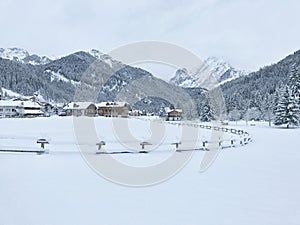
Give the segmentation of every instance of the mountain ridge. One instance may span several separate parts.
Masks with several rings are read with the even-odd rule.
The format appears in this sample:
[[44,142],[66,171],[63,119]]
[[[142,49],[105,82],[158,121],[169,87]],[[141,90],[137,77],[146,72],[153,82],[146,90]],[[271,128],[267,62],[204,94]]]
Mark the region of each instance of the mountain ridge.
[[[138,101],[142,101],[150,93],[155,96],[157,94],[163,95],[167,90],[171,93],[176,87],[160,79],[155,77],[150,73],[140,68],[130,66],[113,59],[108,55],[96,50],[92,50],[91,52],[79,51],[51,61],[45,64],[30,64],[25,62],[24,58],[29,57],[27,53],[18,58],[14,57],[7,59],[0,58],[0,87],[2,87],[10,92],[18,93],[22,95],[31,95],[36,92],[43,96],[47,101],[66,103],[72,101],[78,97],[78,93],[83,90],[80,97],[84,100],[91,99],[94,101],[112,101],[123,97],[134,105]],[[181,96],[177,94],[168,96],[175,102],[186,94],[185,93]],[[165,101],[156,102],[156,108],[166,106]],[[127,95],[134,92],[134,96]]]
[[[25,95],[31,95],[37,91],[46,99],[58,102],[69,102],[73,100],[77,89],[82,86],[88,90],[90,88],[97,92],[98,96],[94,101],[113,101],[122,94],[126,96],[130,93],[134,93],[137,95],[127,98],[135,104],[136,109],[157,110],[168,105],[163,98],[156,98],[156,94],[161,94],[163,90],[167,90],[167,95],[176,103],[176,98],[180,98],[179,92],[184,96],[186,92],[196,102],[199,112],[204,108],[207,103],[204,89],[198,87],[189,77],[188,71],[184,69],[179,69],[182,80],[179,80],[179,84],[185,84],[182,88],[159,79],[143,69],[126,65],[97,50],[91,50],[90,52],[80,51],[68,55],[51,61],[45,64],[34,64],[28,63],[23,59],[27,58],[29,53],[21,52],[20,56],[21,60],[16,57],[9,58],[7,53],[4,58],[0,58],[0,86],[9,92]],[[286,84],[291,65],[296,64],[299,68],[300,64],[300,50],[298,50],[276,63],[263,67],[257,71],[237,77],[233,76],[225,76],[227,70],[234,71],[231,67],[224,66],[218,70],[219,85],[222,91],[228,114],[230,115],[238,111],[241,118],[245,116],[250,109],[258,115],[255,119],[260,119],[265,117],[264,109],[267,99],[271,99],[275,98],[275,94],[280,88]],[[107,79],[104,84],[100,82],[102,85],[99,90],[92,84],[97,81],[92,76],[85,78],[85,73],[91,69],[94,63],[98,63],[98,68],[94,71],[89,71],[100,75],[100,78]],[[131,85],[140,80],[148,83],[145,89],[145,83],[139,83],[132,88]],[[153,95],[148,96],[146,90]]]

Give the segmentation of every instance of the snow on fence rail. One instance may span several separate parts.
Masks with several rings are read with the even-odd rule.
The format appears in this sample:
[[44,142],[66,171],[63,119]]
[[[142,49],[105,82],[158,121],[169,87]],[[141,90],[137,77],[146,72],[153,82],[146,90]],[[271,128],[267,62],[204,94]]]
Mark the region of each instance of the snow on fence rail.
[[[201,147],[190,149],[182,149],[179,147],[182,143],[181,141],[175,142],[166,143],[162,143],[158,146],[175,146],[176,151],[180,152],[189,151],[195,151],[199,150],[204,151],[209,151],[208,146],[212,143],[218,144],[221,149],[232,148],[246,145],[252,141],[251,137],[249,133],[243,130],[239,130],[231,128],[205,125],[200,124],[196,123],[174,122],[168,121],[167,123],[172,124],[170,125],[188,126],[192,127],[212,130],[225,132],[230,133],[236,135],[236,138],[224,139],[217,141],[219,142],[215,142],[204,140],[199,140],[202,145]],[[117,151],[118,149],[109,148],[110,152],[104,150],[99,147],[95,154],[125,154],[129,153],[133,154],[140,153],[150,153],[145,149],[146,143],[145,145],[142,141],[141,145],[141,149],[139,152],[129,151]],[[116,141],[108,141],[105,145],[109,145],[109,143],[113,143]],[[151,119],[140,118],[140,120],[148,121]],[[184,140],[184,142],[194,142],[194,140]],[[147,141],[147,145],[153,145],[157,143],[148,143]],[[161,123],[164,121],[155,121]],[[159,152],[157,149],[155,152]]]
[[[174,122],[167,122],[170,124],[180,126],[190,126],[190,127],[206,129],[212,130],[225,132],[237,135],[237,139],[224,140],[220,140],[219,142],[219,146],[222,148],[236,147],[237,145],[242,146],[246,145],[250,142],[252,141],[251,137],[249,133],[243,130],[239,130],[231,128],[214,126],[205,125],[194,123],[188,123],[180,122],[182,123]],[[205,145],[212,142],[204,141],[203,142],[203,147],[207,146]]]
[[[231,148],[247,145],[252,140],[249,133],[245,131],[231,128],[214,126],[200,124],[196,123],[184,122],[176,122],[168,121],[167,123],[172,125],[183,126],[187,126],[191,127],[225,132],[230,133],[236,135],[236,138],[223,139],[216,142],[208,141],[204,139],[198,141],[198,146],[192,149],[183,149],[179,147],[183,143],[195,142],[195,140],[185,140],[169,142],[161,143],[158,145],[163,147],[166,146],[165,150],[159,150],[151,151],[147,150],[147,146],[152,145],[157,145],[157,143],[153,143],[145,142],[137,143],[142,148],[138,151],[131,151],[118,148],[114,150],[113,145],[118,142],[115,140],[101,140],[97,143],[95,143],[97,147],[96,154],[134,154],[139,153],[160,152],[173,151],[175,150],[179,152],[190,151],[195,151],[199,150],[204,151],[209,151],[209,144],[219,144],[220,149]],[[0,152],[5,152],[28,153],[35,153],[40,154],[49,153],[49,151],[45,149],[45,145],[50,143],[45,139],[39,139],[35,142],[41,145],[41,148],[11,147],[4,147],[0,145]],[[11,138],[2,136],[0,139],[14,139],[16,138]],[[29,136],[19,137],[19,138],[28,140]],[[107,147],[109,151],[105,151],[104,147]],[[144,120],[149,121],[149,119],[144,119],[144,118],[140,120]],[[157,122],[162,123],[165,121],[156,121]],[[91,150],[93,147],[91,144]],[[133,143],[129,141],[128,143]]]
[[36,142],[36,143],[41,145],[41,148],[31,147],[24,147],[8,146],[4,146],[0,145],[0,152],[9,153],[35,153],[40,155],[41,154],[49,153],[49,150],[47,149],[45,149],[45,145],[50,143],[45,139],[38,139]]

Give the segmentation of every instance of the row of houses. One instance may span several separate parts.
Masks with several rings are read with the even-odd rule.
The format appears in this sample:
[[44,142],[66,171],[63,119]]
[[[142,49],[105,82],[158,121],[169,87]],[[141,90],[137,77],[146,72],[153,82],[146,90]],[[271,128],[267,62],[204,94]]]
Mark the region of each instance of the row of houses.
[[[93,117],[97,116],[112,117],[117,117],[140,116],[144,114],[139,111],[132,109],[129,103],[125,102],[103,102],[99,103],[87,102],[72,102],[63,106],[53,106],[48,103],[43,103],[36,100],[36,98],[20,99],[22,98],[17,98],[9,100],[0,100],[0,117],[31,117],[44,116],[49,115],[50,110],[56,109],[55,114],[62,116],[86,116]],[[181,120],[182,114],[182,110],[178,109],[167,109],[166,120],[171,121],[176,121]]]
[[[64,109],[66,113],[67,116],[87,116],[92,117],[96,116],[115,117],[119,117],[138,116],[142,115],[142,112],[134,110],[132,110],[130,105],[126,102],[103,102],[95,104],[91,102],[72,102],[67,105]],[[166,120],[169,121],[180,121],[182,117],[182,110],[180,109],[166,109],[167,114],[166,116]]]
[[63,108],[65,111],[67,116],[88,116],[93,117],[99,115],[99,116],[112,117],[128,117],[132,111],[131,107],[128,103],[124,102],[103,102],[95,104],[96,103],[88,102],[72,102]]

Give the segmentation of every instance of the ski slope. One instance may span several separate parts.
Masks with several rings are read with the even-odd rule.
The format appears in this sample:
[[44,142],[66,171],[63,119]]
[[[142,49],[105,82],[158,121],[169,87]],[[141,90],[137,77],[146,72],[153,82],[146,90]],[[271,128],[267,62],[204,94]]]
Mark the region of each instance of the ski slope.
[[[51,143],[47,147],[51,153],[42,155],[30,154],[0,153],[0,224],[9,225],[59,225],[63,224],[82,225],[96,225],[100,224],[111,225],[119,224],[126,225],[140,224],[151,225],[155,224],[174,225],[188,224],[193,225],[205,224],[210,225],[226,224],[249,225],[258,224],[279,225],[283,224],[296,225],[300,224],[300,183],[299,178],[300,164],[299,137],[300,129],[280,129],[270,128],[264,123],[259,123],[254,126],[245,126],[243,122],[230,124],[230,127],[246,130],[251,134],[254,141],[246,146],[221,150],[213,165],[205,173],[199,173],[200,163],[205,151],[196,151],[184,169],[175,176],[159,184],[146,187],[136,188],[119,185],[108,181],[94,172],[80,154],[74,133],[73,121],[71,117],[52,117],[48,118],[22,119],[0,119],[0,148],[40,148],[35,142],[39,138],[46,138]],[[125,154],[113,155],[122,162],[136,166],[147,166],[164,160],[172,153],[166,145],[179,138],[178,130],[171,125],[166,127],[163,144],[158,150],[162,153],[136,154]],[[106,148],[117,150],[123,148],[116,142],[109,118],[95,118],[95,125],[99,137],[107,142]],[[128,125],[138,139],[146,139],[149,134],[149,127],[145,121],[132,119]],[[200,139],[210,138],[210,131],[204,130],[199,135]],[[225,138],[232,138],[229,134],[225,134]],[[95,144],[90,149],[97,149]]]

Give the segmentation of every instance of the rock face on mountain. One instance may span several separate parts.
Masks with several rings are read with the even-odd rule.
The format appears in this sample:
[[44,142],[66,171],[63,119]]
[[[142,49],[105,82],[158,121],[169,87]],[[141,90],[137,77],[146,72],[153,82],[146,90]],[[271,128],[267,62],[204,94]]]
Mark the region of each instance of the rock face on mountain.
[[[220,84],[222,84],[242,76],[249,74],[245,71],[235,69],[223,60],[213,57],[209,57],[204,61],[204,65],[207,66],[209,70],[215,78]],[[193,78],[185,68],[181,69],[178,69],[173,77],[170,79],[170,83],[171,83],[178,86],[186,88],[194,88],[199,87],[199,84]]]

